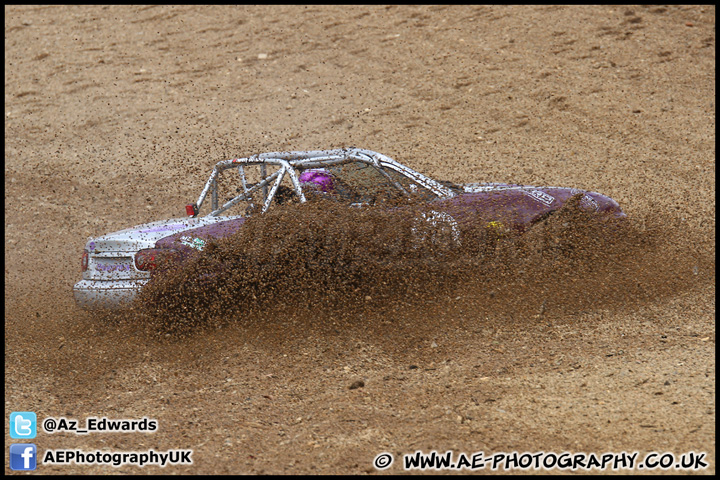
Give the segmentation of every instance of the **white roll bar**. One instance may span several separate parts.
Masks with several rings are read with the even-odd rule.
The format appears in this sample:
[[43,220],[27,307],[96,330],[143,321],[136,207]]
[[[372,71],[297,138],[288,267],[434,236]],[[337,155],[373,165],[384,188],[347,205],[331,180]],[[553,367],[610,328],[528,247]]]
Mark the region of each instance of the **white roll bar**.
[[[306,200],[295,170],[299,167],[317,167],[328,166],[353,160],[367,163],[373,166],[395,186],[402,194],[409,195],[404,187],[390,177],[383,167],[389,168],[417,183],[441,198],[449,198],[455,196],[454,192],[449,188],[380,153],[369,150],[351,147],[339,149],[304,151],[272,152],[257,154],[249,157],[224,160],[216,164],[197,201],[194,212],[198,212],[208,193],[212,190],[213,199],[212,212],[208,215],[218,215],[240,201],[250,200],[250,194],[261,188],[267,193],[262,209],[263,213],[268,209],[285,173],[289,174],[294,190],[303,204]],[[238,167],[242,179],[243,193],[235,197],[218,209],[217,202],[217,178],[220,173],[232,167]],[[261,173],[265,175],[265,165],[276,165],[281,169],[247,189],[243,166],[261,165]],[[266,186],[274,182],[268,193]]]

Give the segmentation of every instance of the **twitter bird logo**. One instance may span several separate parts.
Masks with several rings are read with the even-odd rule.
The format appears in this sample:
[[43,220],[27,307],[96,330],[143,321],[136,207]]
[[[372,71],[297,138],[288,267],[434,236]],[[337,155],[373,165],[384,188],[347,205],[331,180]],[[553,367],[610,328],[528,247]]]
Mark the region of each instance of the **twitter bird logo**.
[[36,437],[36,428],[37,420],[35,412],[13,412],[10,416],[10,437],[16,439],[31,439]]

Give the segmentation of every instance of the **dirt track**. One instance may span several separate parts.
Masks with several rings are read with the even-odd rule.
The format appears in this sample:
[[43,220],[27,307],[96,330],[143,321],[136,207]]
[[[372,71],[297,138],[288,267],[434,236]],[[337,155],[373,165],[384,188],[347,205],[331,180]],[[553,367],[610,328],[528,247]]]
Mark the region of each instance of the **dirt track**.
[[[708,452],[709,472],[715,473],[715,7],[492,7],[482,6],[358,7],[15,7],[5,7],[5,412],[36,411],[39,417],[158,418],[160,430],[153,434],[37,435],[38,448],[134,450],[193,448],[193,467],[39,466],[42,473],[372,473],[375,454],[393,452],[396,464],[385,472],[401,473],[400,456],[417,450],[446,452],[573,451]],[[85,238],[152,220],[181,216],[216,161],[266,151],[329,148],[355,145],[384,153],[432,176],[459,182],[479,181],[572,186],[605,193],[619,201],[631,219],[662,234],[661,247],[647,247],[648,265],[611,277],[589,275],[586,302],[561,292],[580,292],[579,280],[542,289],[535,284],[520,301],[508,292],[459,287],[450,295],[410,298],[400,307],[375,301],[345,311],[271,309],[250,319],[182,337],[153,335],[127,321],[80,312],[73,306],[71,287],[79,278],[79,258]],[[615,298],[602,298],[605,282],[616,282],[626,291]]]

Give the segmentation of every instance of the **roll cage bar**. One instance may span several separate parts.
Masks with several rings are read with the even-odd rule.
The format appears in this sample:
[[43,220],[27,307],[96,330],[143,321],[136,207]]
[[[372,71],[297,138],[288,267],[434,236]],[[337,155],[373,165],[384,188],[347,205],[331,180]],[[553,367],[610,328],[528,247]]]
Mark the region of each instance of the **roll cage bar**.
[[[449,198],[455,196],[454,192],[446,186],[415,171],[384,155],[370,150],[354,148],[308,151],[274,152],[257,154],[246,158],[238,158],[220,161],[215,166],[196,203],[187,207],[187,214],[195,218],[210,192],[212,209],[208,215],[216,216],[241,201],[251,201],[251,194],[261,189],[264,193],[265,200],[260,213],[266,213],[285,175],[289,175],[293,189],[301,203],[307,202],[297,175],[296,168],[315,168],[340,164],[355,161],[366,163],[374,167],[396,188],[404,195],[410,195],[401,184],[391,178],[382,168],[389,168],[427,189],[440,198]],[[242,192],[221,206],[218,202],[218,177],[221,172],[237,167],[241,180]],[[262,180],[249,187],[245,173],[244,166],[259,165]],[[268,177],[266,173],[266,165],[274,165],[280,168]]]

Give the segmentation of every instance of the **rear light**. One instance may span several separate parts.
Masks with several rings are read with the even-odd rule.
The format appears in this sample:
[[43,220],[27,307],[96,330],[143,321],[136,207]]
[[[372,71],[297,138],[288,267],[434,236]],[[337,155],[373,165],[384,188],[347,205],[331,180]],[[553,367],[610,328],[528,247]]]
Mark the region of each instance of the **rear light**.
[[81,259],[81,271],[83,272],[87,271],[89,260],[89,254],[87,250],[83,250],[83,253]]
[[190,205],[186,205],[186,213],[188,217],[193,217],[197,216],[198,212],[198,208],[196,204],[188,204]]
[[154,270],[160,266],[164,266],[176,258],[178,251],[171,249],[143,249],[136,253],[134,261],[137,269],[141,271],[150,271]]

